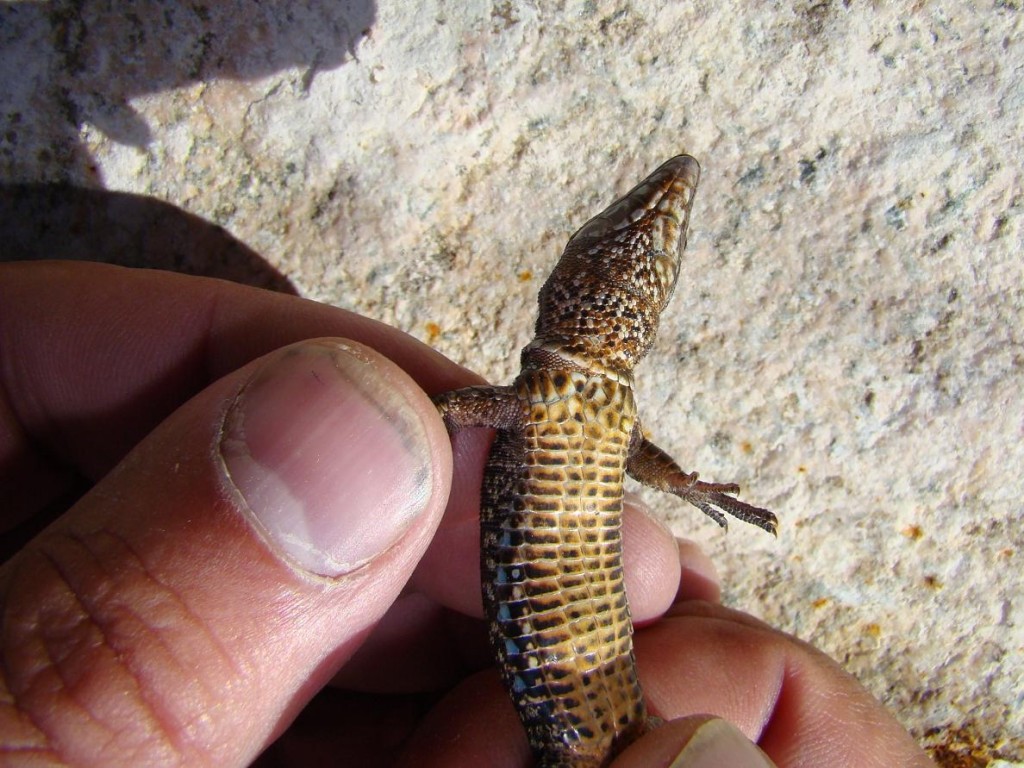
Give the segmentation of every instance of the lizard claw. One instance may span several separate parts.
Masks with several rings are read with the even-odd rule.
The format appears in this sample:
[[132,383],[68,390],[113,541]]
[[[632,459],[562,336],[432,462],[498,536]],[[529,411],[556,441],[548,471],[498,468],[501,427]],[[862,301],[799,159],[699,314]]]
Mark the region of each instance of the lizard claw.
[[692,504],[710,517],[723,528],[727,528],[727,521],[724,512],[740,520],[759,527],[777,537],[778,518],[768,510],[754,506],[735,498],[731,494],[739,493],[739,486],[735,484],[720,484],[697,482],[679,493],[680,497]]

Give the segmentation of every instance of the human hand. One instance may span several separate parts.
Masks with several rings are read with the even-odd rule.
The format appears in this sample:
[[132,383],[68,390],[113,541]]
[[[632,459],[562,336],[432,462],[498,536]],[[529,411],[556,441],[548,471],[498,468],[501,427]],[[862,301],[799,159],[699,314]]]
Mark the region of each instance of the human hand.
[[[0,643],[0,746],[7,761],[24,763],[245,765],[271,744],[261,763],[528,765],[525,736],[487,658],[479,600],[476,504],[487,435],[479,432],[456,435],[454,475],[448,437],[425,394],[473,383],[465,372],[394,329],[330,307],[211,280],[85,264],[35,264],[0,266],[0,487],[5,565],[0,570],[3,633]],[[780,765],[928,765],[907,734],[866,692],[822,655],[744,615],[716,606],[717,590],[710,564],[693,546],[681,545],[637,505],[626,511],[626,584],[638,623],[669,615],[636,635],[641,677],[655,712],[669,720],[705,711],[728,717]],[[668,765],[704,718],[672,722],[639,741],[615,765]],[[715,724],[693,741],[728,746],[731,731]],[[27,543],[21,534],[57,512],[53,525]],[[317,336],[340,336],[358,343],[325,340],[282,347]]]

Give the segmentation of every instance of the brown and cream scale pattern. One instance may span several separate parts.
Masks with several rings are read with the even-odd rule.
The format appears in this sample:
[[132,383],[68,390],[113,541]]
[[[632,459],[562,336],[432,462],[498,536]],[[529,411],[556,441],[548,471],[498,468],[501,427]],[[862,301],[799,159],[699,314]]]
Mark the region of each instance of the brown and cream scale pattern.
[[526,425],[513,450],[521,457],[512,492],[483,500],[483,569],[482,582],[495,646],[506,685],[517,698],[532,744],[565,751],[574,739],[601,745],[608,752],[618,733],[643,726],[645,715],[633,658],[631,621],[623,585],[620,526],[626,459],[635,410],[631,389],[605,377],[562,371],[534,371],[516,380],[515,391]]
[[623,581],[620,534],[624,474],[654,488],[672,493],[693,504],[724,526],[726,513],[775,533],[775,515],[736,499],[737,485],[700,482],[643,435],[632,394],[633,368],[653,344],[658,322],[677,281],[699,168],[692,156],[674,157],[576,232],[540,293],[536,336],[522,352],[522,372],[510,387],[478,386],[441,394],[434,399],[449,430],[489,426],[498,430],[485,469],[481,499],[481,561],[483,598],[492,648],[540,766],[602,766],[642,733],[649,723],[632,647],[632,627]]

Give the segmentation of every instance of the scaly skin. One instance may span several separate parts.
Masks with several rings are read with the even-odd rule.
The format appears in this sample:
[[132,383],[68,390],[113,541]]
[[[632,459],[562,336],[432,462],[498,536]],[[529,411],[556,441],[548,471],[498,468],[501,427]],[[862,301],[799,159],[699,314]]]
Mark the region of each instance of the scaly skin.
[[725,525],[724,512],[775,533],[777,522],[774,514],[735,499],[736,485],[703,483],[643,437],[632,392],[634,367],[653,344],[660,315],[674,290],[700,170],[694,158],[684,155],[671,159],[575,233],[539,295],[540,311],[534,340],[522,351],[522,374],[508,387],[472,387],[445,393],[434,399],[450,431],[474,426],[498,429],[485,470],[481,502],[482,588],[490,638],[506,686],[524,724],[534,753],[540,766],[603,766],[646,729],[648,717],[636,670],[630,615],[623,584],[620,527],[625,472],[646,485],[677,495]]

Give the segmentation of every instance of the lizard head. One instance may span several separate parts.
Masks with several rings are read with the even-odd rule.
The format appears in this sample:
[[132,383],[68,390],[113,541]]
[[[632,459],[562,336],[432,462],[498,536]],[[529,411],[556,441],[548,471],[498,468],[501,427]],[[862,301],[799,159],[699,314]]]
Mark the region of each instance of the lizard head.
[[628,375],[654,342],[660,314],[672,295],[686,243],[690,211],[700,172],[696,159],[682,154],[662,164],[643,181],[581,227],[569,240],[563,255],[539,294],[540,309],[535,340],[524,352],[540,349],[619,374]]

